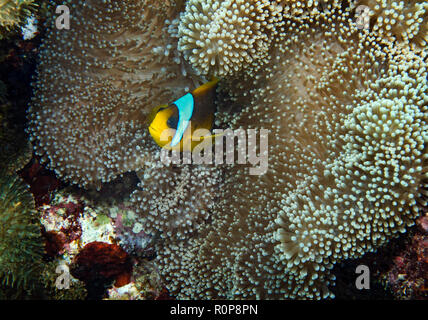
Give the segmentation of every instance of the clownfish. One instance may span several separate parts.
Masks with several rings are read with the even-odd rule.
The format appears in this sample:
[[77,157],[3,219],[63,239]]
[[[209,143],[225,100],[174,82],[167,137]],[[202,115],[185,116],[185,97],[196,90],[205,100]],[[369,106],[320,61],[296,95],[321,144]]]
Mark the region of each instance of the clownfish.
[[149,131],[153,139],[160,147],[175,150],[185,151],[190,151],[204,139],[214,137],[214,135],[204,135],[201,137],[194,137],[193,133],[199,129],[211,130],[214,122],[215,105],[214,100],[216,87],[219,80],[216,77],[212,80],[202,85],[191,92],[186,94],[168,105],[161,105],[153,109],[149,119],[150,123],[149,127]]

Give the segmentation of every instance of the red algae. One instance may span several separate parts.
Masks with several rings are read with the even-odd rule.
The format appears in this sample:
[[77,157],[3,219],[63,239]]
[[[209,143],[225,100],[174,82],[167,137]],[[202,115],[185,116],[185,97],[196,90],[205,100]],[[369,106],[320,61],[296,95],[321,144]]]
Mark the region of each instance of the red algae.
[[53,258],[63,253],[64,251],[64,246],[66,242],[66,240],[64,234],[59,232],[53,231],[45,231],[45,229],[43,226],[42,231],[42,235],[45,239],[45,247],[46,255],[49,257]]
[[33,194],[36,206],[36,207],[40,206],[44,204],[48,204],[52,200],[54,191],[61,187],[62,183],[57,178],[53,172],[44,168],[37,157],[33,157],[32,160],[18,173],[21,177],[26,183],[30,185],[30,192]]
[[97,281],[110,282],[115,281],[115,286],[120,287],[129,283],[131,279],[132,267],[132,261],[128,254],[118,245],[95,241],[88,244],[82,249],[74,259],[71,270],[72,275],[76,278],[83,281],[88,284],[93,281]]

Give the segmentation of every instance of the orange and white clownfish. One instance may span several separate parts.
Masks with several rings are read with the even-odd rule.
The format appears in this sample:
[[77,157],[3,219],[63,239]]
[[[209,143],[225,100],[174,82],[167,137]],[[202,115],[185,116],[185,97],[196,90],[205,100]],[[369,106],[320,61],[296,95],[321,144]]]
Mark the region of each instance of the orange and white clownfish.
[[217,84],[219,80],[215,78],[212,80],[200,86],[190,93],[186,94],[169,105],[161,105],[155,108],[149,117],[150,124],[149,131],[153,139],[160,147],[175,150],[185,151],[190,151],[204,139],[208,137],[212,138],[215,135],[194,136],[194,132],[199,129],[211,130],[214,122],[215,104],[215,92]]

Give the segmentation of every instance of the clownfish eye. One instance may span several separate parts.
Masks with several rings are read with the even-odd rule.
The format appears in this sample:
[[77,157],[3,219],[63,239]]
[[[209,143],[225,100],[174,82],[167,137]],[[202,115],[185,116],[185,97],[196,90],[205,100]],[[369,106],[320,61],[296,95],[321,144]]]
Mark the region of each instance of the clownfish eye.
[[179,114],[177,106],[173,104],[170,104],[169,107],[173,108],[173,114],[168,118],[167,123],[168,127],[173,129],[177,129],[178,125],[179,118]]
[[178,115],[175,114],[171,116],[167,121],[168,128],[169,127],[175,129],[177,128],[178,124]]

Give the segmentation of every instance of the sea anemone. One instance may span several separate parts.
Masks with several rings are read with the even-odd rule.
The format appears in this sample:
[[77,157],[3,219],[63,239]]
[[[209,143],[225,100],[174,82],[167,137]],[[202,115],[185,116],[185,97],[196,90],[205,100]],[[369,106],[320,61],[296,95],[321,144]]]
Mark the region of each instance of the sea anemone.
[[[198,84],[198,79],[190,76],[176,51],[176,23],[173,19],[177,16],[180,6],[173,1],[105,1],[101,3],[93,0],[84,2],[64,1],[60,3],[69,7],[73,17],[69,30],[55,28],[55,16],[48,19],[49,28],[41,48],[37,80],[34,86],[34,98],[29,113],[31,139],[35,141],[36,151],[61,178],[83,187],[97,186],[110,181],[122,173],[140,168],[142,159],[148,154],[151,146],[151,139],[147,132],[146,118],[150,110],[157,105],[173,101]],[[54,10],[55,4],[50,4],[50,10]]]
[[259,67],[269,60],[269,51],[272,44],[281,39],[287,26],[305,23],[314,19],[322,13],[327,13],[340,7],[343,1],[337,0],[304,1],[286,0],[268,0],[258,1],[230,0],[226,1],[208,0],[188,0],[185,10],[180,16],[178,49],[197,72],[203,75],[213,75],[219,77],[227,77],[236,75],[241,71]]
[[231,128],[269,128],[269,170],[264,176],[248,175],[248,168],[237,165],[227,171],[211,223],[200,226],[198,235],[188,241],[166,243],[158,258],[168,289],[180,298],[322,298],[333,297],[327,286],[334,284],[334,278],[329,270],[339,261],[360,256],[379,247],[414,223],[421,203],[426,205],[420,191],[428,169],[425,143],[428,139],[426,65],[420,57],[404,47],[386,49],[365,32],[358,30],[350,18],[351,8],[343,8],[324,13],[309,23],[289,25],[285,36],[273,46],[268,65],[254,73],[251,82],[240,79],[231,80],[230,93],[241,110],[227,119]]
[[410,46],[415,50],[420,50],[426,48],[428,40],[428,2],[421,0],[400,1],[378,0],[358,0],[355,4],[356,7],[363,5],[367,6],[371,10],[370,18],[371,32],[376,34],[392,43],[396,41],[406,45]]
[[43,242],[41,238],[40,228],[35,211],[33,198],[26,185],[15,175],[7,175],[3,169],[0,172],[0,279],[0,283],[5,286],[11,288],[17,294],[34,288],[40,274],[41,268],[43,249]]
[[186,238],[191,234],[198,230],[199,226],[209,219],[219,192],[222,175],[222,168],[210,165],[189,165],[185,164],[168,166],[161,163],[159,159],[155,159],[145,165],[145,170],[138,173],[141,181],[138,190],[132,194],[131,199],[134,203],[140,219],[139,223],[144,231],[153,235],[159,235],[163,238],[176,239]]
[[271,6],[270,1],[255,1],[233,0],[224,1],[208,0],[191,0],[186,3],[185,11],[180,18],[178,48],[192,65],[195,70],[204,75],[214,75],[220,77],[236,73],[254,61],[259,61],[267,57],[269,48],[273,38],[271,32],[276,7]]

